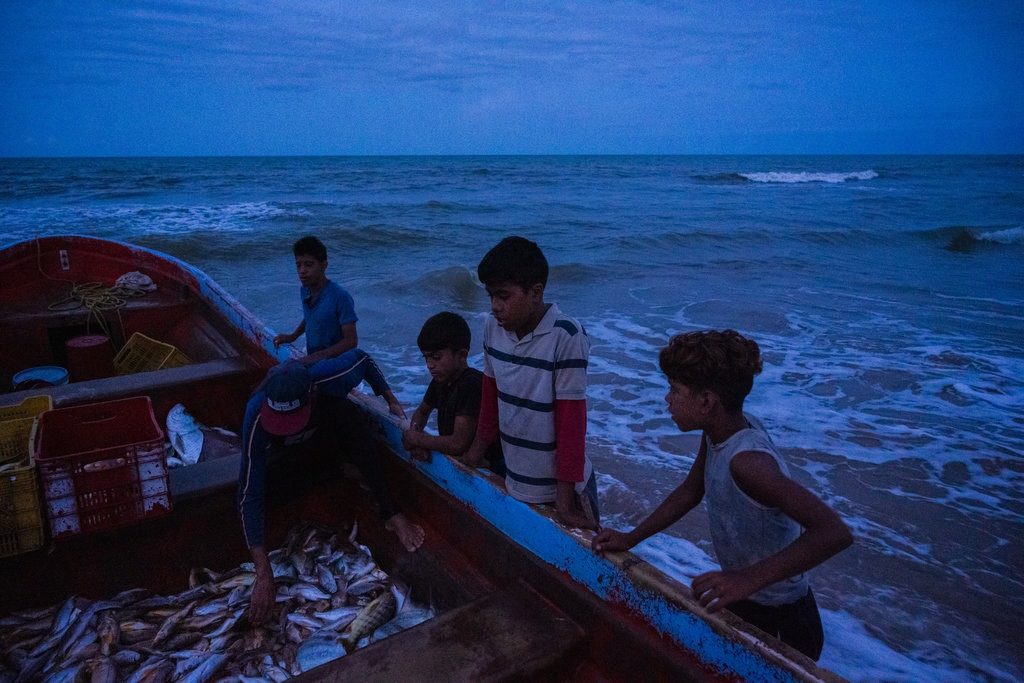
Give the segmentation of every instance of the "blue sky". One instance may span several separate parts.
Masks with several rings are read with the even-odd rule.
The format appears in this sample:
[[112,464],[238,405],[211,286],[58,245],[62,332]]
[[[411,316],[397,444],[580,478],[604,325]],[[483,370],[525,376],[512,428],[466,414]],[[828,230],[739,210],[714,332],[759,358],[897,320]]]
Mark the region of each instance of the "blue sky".
[[135,155],[641,153],[1024,153],[1024,2],[653,2],[312,2],[297,0],[165,0],[152,2],[5,0],[0,8],[0,156]]

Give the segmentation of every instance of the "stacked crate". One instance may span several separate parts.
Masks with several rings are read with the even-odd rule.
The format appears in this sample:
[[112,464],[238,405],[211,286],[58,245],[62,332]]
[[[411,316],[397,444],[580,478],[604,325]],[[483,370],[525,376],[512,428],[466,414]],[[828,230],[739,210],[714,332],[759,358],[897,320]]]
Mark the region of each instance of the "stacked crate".
[[42,546],[44,538],[37,474],[34,459],[34,441],[40,415],[52,408],[52,401],[48,395],[28,397],[17,405],[0,408],[0,558],[29,552]]

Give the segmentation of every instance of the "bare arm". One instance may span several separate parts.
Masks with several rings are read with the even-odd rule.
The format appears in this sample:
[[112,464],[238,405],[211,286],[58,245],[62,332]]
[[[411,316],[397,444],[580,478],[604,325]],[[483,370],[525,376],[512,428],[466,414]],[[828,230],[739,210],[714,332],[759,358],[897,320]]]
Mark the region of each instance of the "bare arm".
[[256,546],[249,549],[256,571],[256,575],[250,600],[249,618],[252,623],[258,624],[267,620],[275,603],[276,591],[274,586],[272,569],[264,546]]
[[341,326],[342,334],[341,340],[331,346],[304,357],[299,360],[305,365],[309,365],[323,359],[336,357],[358,346],[358,336],[355,322],[351,322]]
[[693,590],[702,604],[712,612],[738,601],[774,583],[809,570],[852,544],[853,536],[839,516],[811,492],[783,474],[774,460],[768,454],[749,451],[737,454],[730,463],[730,472],[741,490],[762,505],[778,509],[801,525],[806,530],[795,541],[778,552],[742,570],[710,572],[696,577],[693,583]]
[[483,467],[486,463],[486,454],[491,445],[499,438],[497,394],[497,388],[494,378],[485,374],[482,379],[481,390],[481,405],[476,427],[476,432],[472,442],[462,458],[463,463],[472,467]]
[[414,445],[414,438],[416,434],[422,433],[425,426],[433,409],[426,402],[421,402],[410,419],[410,425],[408,429],[403,432],[403,446],[410,454],[414,460],[425,462],[430,462],[431,458],[429,449]]
[[283,343],[291,343],[298,339],[304,332],[305,328],[305,320],[302,320],[292,334],[279,334],[274,337],[273,342],[275,347],[279,346]]
[[477,429],[477,418],[459,415],[455,417],[452,435],[437,436],[428,434],[421,430],[411,430],[407,432],[403,441],[407,441],[411,446],[439,452],[456,457],[460,457],[465,454],[473,442]]
[[628,550],[645,539],[663,530],[680,519],[697,505],[704,498],[704,475],[706,459],[706,443],[703,439],[693,466],[685,479],[647,518],[631,531],[626,533],[610,529],[605,529],[598,533],[592,541],[592,548],[599,553],[614,550]]

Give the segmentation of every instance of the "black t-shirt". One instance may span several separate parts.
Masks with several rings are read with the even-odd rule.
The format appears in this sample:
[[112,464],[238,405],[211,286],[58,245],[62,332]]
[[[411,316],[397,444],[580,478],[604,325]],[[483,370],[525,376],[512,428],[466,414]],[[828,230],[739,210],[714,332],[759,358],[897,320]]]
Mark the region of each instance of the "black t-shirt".
[[[439,435],[446,436],[453,434],[455,418],[461,416],[477,419],[480,411],[482,372],[472,367],[467,367],[454,381],[445,386],[435,380],[431,380],[423,400],[428,407],[437,410],[437,426]],[[500,446],[500,439],[489,448],[486,456],[491,470],[504,476],[504,463]]]

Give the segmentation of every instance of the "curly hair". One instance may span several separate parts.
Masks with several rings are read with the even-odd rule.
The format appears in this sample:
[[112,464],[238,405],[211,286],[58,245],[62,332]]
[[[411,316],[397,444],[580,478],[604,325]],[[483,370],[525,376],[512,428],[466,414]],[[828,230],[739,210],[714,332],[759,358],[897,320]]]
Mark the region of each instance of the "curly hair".
[[758,344],[730,329],[721,331],[712,330],[681,333],[672,337],[666,347],[661,350],[659,357],[659,366],[668,378],[696,391],[710,390],[718,394],[725,409],[731,412],[741,411],[744,400],[751,390],[754,377],[762,371],[762,360]]

